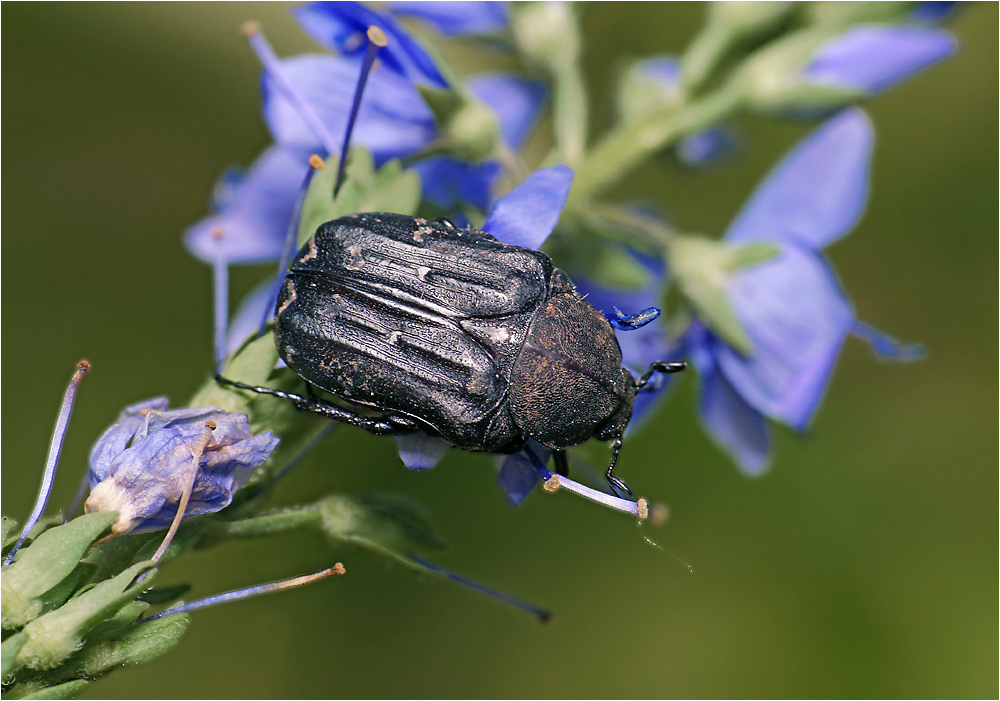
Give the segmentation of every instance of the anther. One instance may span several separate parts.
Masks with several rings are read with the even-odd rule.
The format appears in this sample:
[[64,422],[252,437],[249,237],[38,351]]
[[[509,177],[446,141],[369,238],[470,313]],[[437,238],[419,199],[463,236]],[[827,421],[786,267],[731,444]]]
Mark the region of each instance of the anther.
[[376,25],[370,25],[367,30],[367,36],[370,42],[380,48],[385,48],[388,44],[388,38],[382,29]]
[[323,168],[325,164],[323,159],[317,154],[312,154],[309,158],[309,163],[311,167],[315,170],[319,170]]
[[649,518],[649,508],[647,500],[644,498],[639,498],[636,503],[637,505],[637,515],[638,519],[643,520]]

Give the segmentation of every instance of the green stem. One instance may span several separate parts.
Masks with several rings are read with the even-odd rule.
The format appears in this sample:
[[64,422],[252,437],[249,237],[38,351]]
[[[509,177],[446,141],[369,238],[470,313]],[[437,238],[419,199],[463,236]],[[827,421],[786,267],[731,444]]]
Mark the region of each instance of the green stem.
[[743,97],[738,91],[722,89],[680,107],[659,110],[634,122],[625,124],[610,133],[595,145],[575,169],[575,178],[566,209],[579,211],[596,196],[613,185],[654,154],[684,138],[714,124],[737,111],[742,105]]
[[573,165],[582,158],[585,151],[588,125],[588,109],[585,83],[580,70],[579,62],[575,59],[558,68],[555,73],[553,96],[553,120],[556,125],[555,133],[561,160]]

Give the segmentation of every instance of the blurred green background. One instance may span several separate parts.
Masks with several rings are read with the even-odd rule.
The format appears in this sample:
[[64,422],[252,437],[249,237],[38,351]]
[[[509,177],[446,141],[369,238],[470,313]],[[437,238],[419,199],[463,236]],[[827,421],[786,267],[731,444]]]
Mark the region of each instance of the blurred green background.
[[[997,5],[966,6],[950,25],[962,43],[958,55],[870,103],[878,133],[871,204],[862,225],[828,252],[864,321],[929,347],[928,360],[908,367],[880,364],[857,341],[848,344],[812,432],[780,435],[776,465],[762,479],[744,479],[703,434],[696,419],[694,376],[625,447],[620,472],[641,493],[671,505],[671,520],[650,535],[694,566],[694,573],[644,543],[631,520],[566,495],[535,494],[517,511],[504,505],[489,458],[453,452],[432,473],[408,473],[394,457],[393,442],[348,429],[338,432],[280,487],[275,504],[305,502],[333,490],[397,491],[423,502],[452,546],[437,562],[554,611],[549,626],[461,587],[401,570],[363,551],[330,547],[314,535],[233,544],[188,555],[162,572],[161,581],[195,581],[194,597],[344,563],[349,575],[288,593],[198,612],[182,645],[151,665],[113,674],[88,689],[89,697],[988,697],[997,695],[997,467],[992,461],[997,417],[997,267]],[[236,30],[245,19],[258,18],[280,54],[313,50],[280,4],[4,4],[3,13],[3,295],[4,513],[22,520],[31,508],[60,396],[78,358],[87,357],[95,368],[82,384],[51,505],[69,504],[93,441],[127,403],[164,393],[181,403],[207,378],[211,360],[210,273],[183,250],[180,233],[205,213],[212,184],[226,166],[249,163],[269,140],[259,112],[259,67]],[[747,120],[747,151],[737,164],[704,174],[652,167],[620,185],[619,195],[657,200],[687,230],[719,234],[768,169],[810,126]],[[680,51],[701,24],[698,4],[595,4],[586,20],[593,121],[607,124],[610,88],[621,57]],[[262,277],[263,268],[234,271],[234,299]]]

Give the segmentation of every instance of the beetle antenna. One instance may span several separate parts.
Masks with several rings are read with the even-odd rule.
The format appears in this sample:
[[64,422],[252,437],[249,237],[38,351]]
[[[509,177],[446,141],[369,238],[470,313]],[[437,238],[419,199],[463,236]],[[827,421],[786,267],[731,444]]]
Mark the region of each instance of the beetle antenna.
[[285,73],[277,56],[262,33],[258,24],[254,22],[246,22],[241,29],[241,33],[249,42],[266,72],[273,80],[276,86],[311,130],[329,154],[336,153],[336,141],[315,112],[295,88]]
[[348,151],[354,126],[367,80],[373,66],[379,48],[384,47],[388,44],[388,39],[384,32],[377,25],[370,25],[366,34],[368,41],[352,103],[351,110],[345,131],[338,167],[338,171],[333,195],[336,197],[342,185]]
[[47,500],[52,488],[63,441],[72,411],[77,387],[82,377],[91,367],[89,361],[82,360],[77,364],[75,372],[65,392],[52,437],[46,464],[43,474],[42,482],[33,511],[27,520],[16,542],[4,560],[3,566],[10,565],[18,551],[43,513]]
[[687,366],[687,361],[681,361],[674,362],[666,361],[656,361],[651,364],[636,383],[636,388],[641,389],[647,385],[652,377],[657,372],[668,374],[676,373],[683,371]]
[[292,578],[223,593],[189,603],[176,606],[139,620],[136,624],[144,623],[173,614],[191,611],[221,603],[254,597],[263,594],[298,587],[334,575],[342,575],[346,573],[344,566],[338,562],[332,567],[316,573]]
[[293,254],[298,237],[299,226],[303,208],[314,174],[325,166],[323,159],[314,153],[309,159],[309,169],[298,194],[288,226],[281,256],[279,260],[278,272],[269,302],[265,309],[258,331],[258,339],[265,331],[268,321],[272,318],[280,291],[285,279],[286,273]]

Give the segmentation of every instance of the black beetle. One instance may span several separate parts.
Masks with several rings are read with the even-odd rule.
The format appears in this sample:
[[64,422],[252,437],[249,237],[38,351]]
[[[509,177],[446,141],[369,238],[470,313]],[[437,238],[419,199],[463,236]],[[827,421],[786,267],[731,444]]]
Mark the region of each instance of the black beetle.
[[293,401],[295,406],[381,434],[423,431],[467,450],[504,454],[520,451],[529,437],[554,451],[557,472],[566,474],[566,448],[593,438],[615,441],[607,478],[613,489],[632,493],[613,473],[637,390],[646,386],[654,372],[677,372],[685,363],[654,362],[638,381],[622,365],[622,354],[610,323],[579,295],[569,277],[542,252],[502,243],[483,231],[457,228],[447,220],[434,221],[395,214],[369,213],[344,217],[322,225],[290,265],[277,304],[273,333],[280,356],[298,376],[355,407],[217,378],[224,383]]

